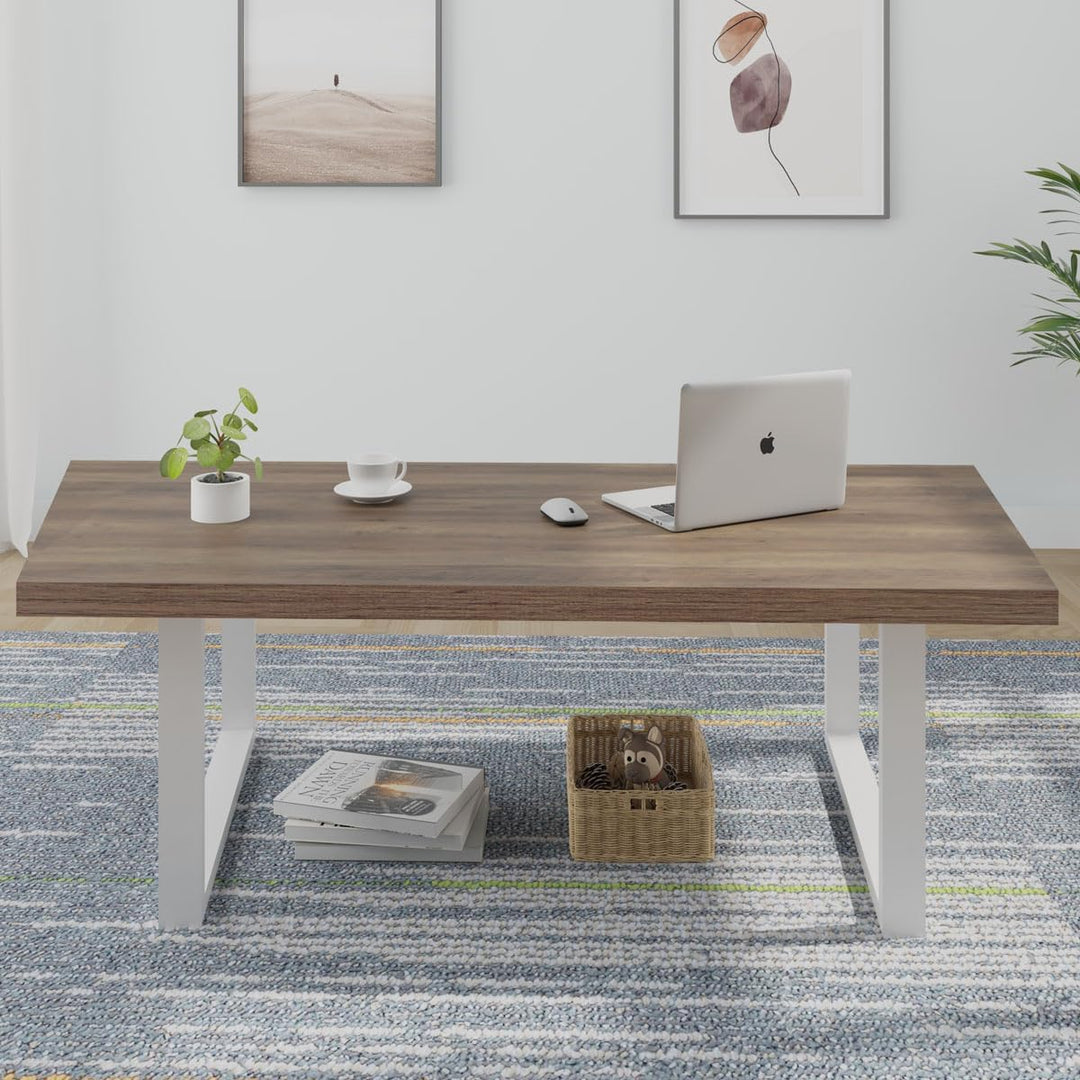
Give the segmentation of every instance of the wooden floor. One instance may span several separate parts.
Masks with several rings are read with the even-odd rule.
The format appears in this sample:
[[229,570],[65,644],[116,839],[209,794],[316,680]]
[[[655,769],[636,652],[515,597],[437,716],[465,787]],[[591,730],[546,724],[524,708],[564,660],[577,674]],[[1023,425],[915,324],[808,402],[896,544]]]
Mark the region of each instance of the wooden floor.
[[[389,633],[542,635],[553,634],[626,636],[743,636],[750,637],[781,636],[811,637],[823,635],[821,624],[591,623],[506,621],[429,621],[259,620],[258,631],[268,633]],[[957,638],[1080,639],[1080,549],[1039,550],[1035,553],[1061,592],[1059,626],[934,626],[927,628],[931,636]],[[15,582],[24,561],[16,551],[0,553],[0,630],[85,630],[130,631],[155,629],[155,619],[106,619],[15,616]],[[863,631],[866,636],[876,636],[876,628],[867,626]],[[212,632],[216,625],[210,620],[208,627]]]

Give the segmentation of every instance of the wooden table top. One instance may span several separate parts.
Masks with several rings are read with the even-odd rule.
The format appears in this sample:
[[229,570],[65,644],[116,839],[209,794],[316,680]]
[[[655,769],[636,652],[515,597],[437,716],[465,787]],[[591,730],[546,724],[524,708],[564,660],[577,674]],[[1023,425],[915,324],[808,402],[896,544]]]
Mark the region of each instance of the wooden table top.
[[[852,466],[849,471],[847,503],[839,510],[673,534],[601,503],[600,493],[674,482],[674,466],[649,465],[416,463],[408,467],[413,493],[389,505],[356,505],[331,491],[347,475],[341,463],[270,463],[262,483],[253,483],[251,519],[231,525],[196,525],[188,517],[189,484],[159,478],[155,462],[74,462],[69,468],[16,587],[18,615],[427,619],[493,619],[762,622],[1057,623],[1058,593],[975,469],[967,466]],[[540,502],[558,494],[576,499],[592,517],[585,527],[560,528],[539,514]]]

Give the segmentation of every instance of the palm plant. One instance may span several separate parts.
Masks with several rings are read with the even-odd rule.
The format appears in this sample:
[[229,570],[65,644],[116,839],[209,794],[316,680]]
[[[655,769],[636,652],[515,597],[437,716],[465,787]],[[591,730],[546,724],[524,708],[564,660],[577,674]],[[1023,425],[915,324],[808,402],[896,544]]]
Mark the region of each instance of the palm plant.
[[[1080,278],[1078,274],[1080,249],[1070,248],[1065,256],[1058,258],[1046,241],[1037,244],[1016,240],[1012,243],[992,242],[992,249],[976,253],[1024,263],[1042,268],[1052,279],[1055,287],[1067,294],[1051,296],[1035,293],[1035,297],[1046,305],[1039,316],[1017,331],[1028,337],[1031,348],[1015,352],[1014,366],[1038,357],[1055,359],[1059,366],[1071,362],[1078,364],[1076,374],[1080,376],[1080,308]],[[1040,212],[1053,216],[1050,225],[1070,227],[1057,231],[1059,236],[1080,236],[1080,208],[1069,203],[1080,204],[1080,173],[1060,163],[1060,172],[1050,168],[1031,169],[1028,174],[1041,180],[1041,189],[1068,201]]]

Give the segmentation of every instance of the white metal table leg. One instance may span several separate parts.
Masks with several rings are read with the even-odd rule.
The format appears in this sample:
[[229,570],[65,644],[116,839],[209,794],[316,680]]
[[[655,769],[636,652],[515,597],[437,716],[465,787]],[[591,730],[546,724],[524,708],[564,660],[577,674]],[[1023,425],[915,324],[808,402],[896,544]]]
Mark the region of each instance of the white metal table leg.
[[882,933],[889,937],[922,937],[925,933],[925,908],[926,886],[925,853],[926,788],[925,775],[925,627],[892,624],[879,626],[879,739],[878,766],[880,797],[879,829],[881,858],[877,910]]
[[255,621],[251,619],[222,619],[222,702],[223,716],[222,725],[224,729],[253,729],[255,725],[255,654],[256,646]]
[[879,627],[879,755],[876,779],[858,733],[858,626],[838,625],[826,626],[825,731],[827,747],[884,937],[917,937],[925,934],[925,627],[885,624]]
[[158,733],[158,925],[167,929],[200,925],[204,907],[204,807],[203,803],[204,737],[204,625],[201,619],[160,619],[158,628],[159,672]]
[[827,734],[842,736],[858,736],[860,714],[859,709],[859,626],[851,624],[833,624],[825,627],[825,728]]
[[159,797],[158,892],[159,924],[163,929],[192,928],[201,924],[246,768],[255,733],[255,629],[253,620],[223,620],[222,663],[223,722],[210,764],[204,771],[205,735],[204,623],[199,619],[160,619],[159,624],[159,706],[158,747]]
[[222,619],[222,723],[214,753],[206,772],[205,785],[205,838],[204,879],[207,900],[211,891],[245,774],[255,734],[255,620]]

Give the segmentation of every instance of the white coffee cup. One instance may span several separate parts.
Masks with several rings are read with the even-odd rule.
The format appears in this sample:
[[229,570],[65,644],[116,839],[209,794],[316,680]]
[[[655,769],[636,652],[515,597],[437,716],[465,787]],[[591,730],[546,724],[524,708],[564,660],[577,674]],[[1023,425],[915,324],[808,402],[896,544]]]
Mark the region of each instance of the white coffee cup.
[[355,490],[362,496],[373,497],[387,493],[394,484],[405,476],[408,464],[392,454],[381,452],[367,452],[351,456],[347,463],[350,479]]

